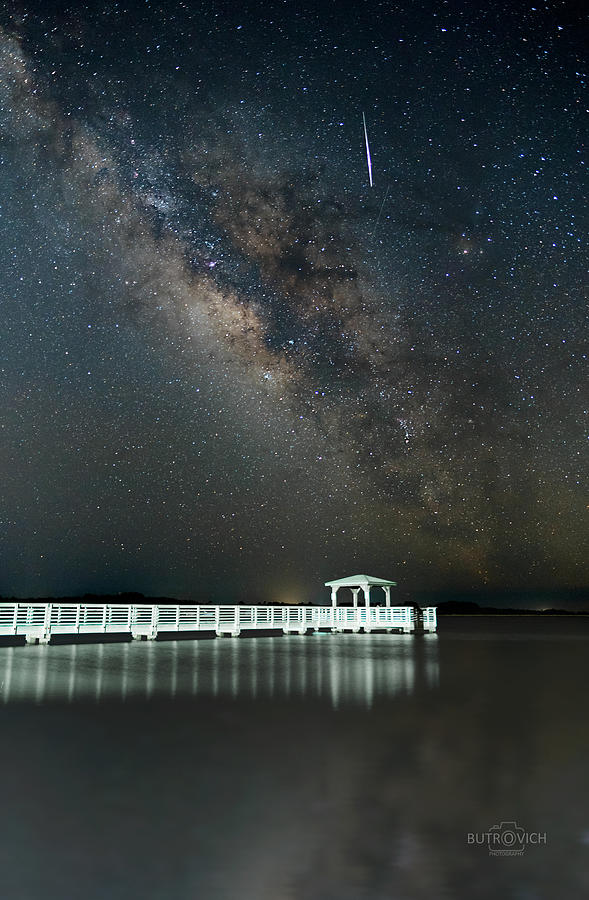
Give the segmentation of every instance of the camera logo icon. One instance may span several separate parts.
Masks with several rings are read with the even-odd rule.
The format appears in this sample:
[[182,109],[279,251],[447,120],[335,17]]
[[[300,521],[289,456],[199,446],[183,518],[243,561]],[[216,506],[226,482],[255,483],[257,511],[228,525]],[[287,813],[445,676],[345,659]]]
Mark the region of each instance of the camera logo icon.
[[525,847],[526,835],[524,828],[513,822],[508,821],[492,826],[489,830],[489,850],[492,855],[522,855]]

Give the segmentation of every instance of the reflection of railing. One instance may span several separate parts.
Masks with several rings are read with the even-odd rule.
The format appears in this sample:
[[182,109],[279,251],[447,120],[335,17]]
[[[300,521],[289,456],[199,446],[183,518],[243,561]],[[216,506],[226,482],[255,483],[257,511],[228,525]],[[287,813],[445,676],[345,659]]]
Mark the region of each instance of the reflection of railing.
[[146,637],[153,640],[160,632],[188,632],[211,631],[219,635],[237,635],[244,630],[280,630],[286,633],[304,633],[326,628],[337,631],[369,631],[377,629],[410,632],[421,626],[420,617],[425,631],[436,631],[436,609],[432,607],[423,609],[418,617],[413,607],[320,607],[288,606],[178,606],[80,604],[0,603],[0,635],[24,635],[28,641],[48,642],[53,634],[130,634],[135,638]]
[[378,697],[407,695],[419,690],[436,688],[438,683],[438,638],[433,633],[417,643],[401,636],[372,633],[359,636],[322,634],[311,640],[290,634],[279,641],[257,639],[254,635],[238,641],[170,641],[166,642],[75,644],[30,648],[0,647],[0,705],[12,702],[87,702],[126,701],[197,696],[260,698],[302,697],[328,699],[333,706],[351,702],[370,706]]

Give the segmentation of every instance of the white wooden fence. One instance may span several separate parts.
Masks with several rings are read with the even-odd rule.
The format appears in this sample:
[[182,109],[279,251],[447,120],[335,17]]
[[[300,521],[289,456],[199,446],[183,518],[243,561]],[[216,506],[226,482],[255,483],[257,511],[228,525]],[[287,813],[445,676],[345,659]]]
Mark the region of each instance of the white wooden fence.
[[155,639],[159,633],[212,631],[218,636],[227,635],[238,636],[242,631],[273,630],[301,634],[322,629],[329,629],[336,632],[384,629],[408,633],[415,631],[435,631],[437,626],[435,606],[419,610],[411,606],[389,607],[368,607],[258,606],[133,605],[16,603],[0,602],[0,636],[24,635],[28,642],[49,642],[53,634],[129,634],[134,638]]

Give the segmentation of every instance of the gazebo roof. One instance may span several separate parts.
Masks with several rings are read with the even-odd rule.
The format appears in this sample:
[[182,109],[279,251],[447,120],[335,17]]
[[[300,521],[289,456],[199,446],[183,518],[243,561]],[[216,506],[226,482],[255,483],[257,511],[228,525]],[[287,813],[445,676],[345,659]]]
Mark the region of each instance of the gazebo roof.
[[387,586],[396,586],[396,582],[382,579],[366,575],[355,575],[328,582],[324,586],[337,588],[342,587],[353,587],[376,586],[386,587]]

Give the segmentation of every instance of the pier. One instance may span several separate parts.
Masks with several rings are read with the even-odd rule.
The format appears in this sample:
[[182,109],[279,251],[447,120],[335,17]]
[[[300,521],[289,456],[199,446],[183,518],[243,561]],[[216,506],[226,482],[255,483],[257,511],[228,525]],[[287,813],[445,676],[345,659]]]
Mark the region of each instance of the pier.
[[368,632],[380,630],[405,633],[434,632],[437,626],[435,607],[419,608],[411,606],[289,606],[104,604],[0,602],[0,637],[24,637],[28,643],[49,643],[54,635],[127,635],[133,639],[155,640],[158,636],[171,638],[178,633],[207,633],[211,635],[237,637],[242,633],[273,632],[288,634],[310,634],[317,631],[344,632]]

